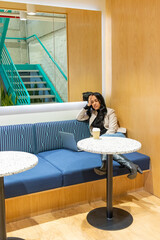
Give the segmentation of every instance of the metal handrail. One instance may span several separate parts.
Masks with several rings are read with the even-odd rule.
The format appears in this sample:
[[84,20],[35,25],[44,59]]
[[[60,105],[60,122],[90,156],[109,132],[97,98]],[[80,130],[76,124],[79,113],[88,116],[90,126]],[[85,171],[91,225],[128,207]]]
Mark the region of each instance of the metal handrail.
[[45,51],[49,57],[55,65],[66,80],[67,80],[67,77],[60,67],[53,58],[46,48],[37,36],[35,33],[34,35],[32,35],[26,38],[19,38],[15,37],[17,38],[10,37],[6,37],[6,39],[10,39],[21,40],[27,40],[31,38],[35,37]]
[[4,70],[6,77],[7,81],[7,83],[5,79],[4,82],[7,87],[6,86],[8,92],[12,95],[13,99],[13,102],[17,104],[17,105],[24,104],[30,104],[30,97],[28,92],[16,68],[8,51],[4,43],[4,46],[2,50],[2,55],[1,59],[2,67]]

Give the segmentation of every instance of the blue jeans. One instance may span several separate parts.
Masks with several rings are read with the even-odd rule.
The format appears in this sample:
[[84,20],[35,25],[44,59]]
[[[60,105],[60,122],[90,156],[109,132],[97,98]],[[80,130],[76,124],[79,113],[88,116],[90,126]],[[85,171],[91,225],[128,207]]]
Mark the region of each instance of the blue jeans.
[[[121,137],[125,138],[126,137],[123,133],[119,132],[117,132],[113,134],[108,134],[106,133],[100,136],[103,137]],[[102,154],[101,157],[102,161],[106,161],[107,159],[107,154]]]
[[122,138],[126,137],[123,133],[119,132],[117,132],[113,134],[108,134],[106,133],[100,136],[103,137],[124,137]]

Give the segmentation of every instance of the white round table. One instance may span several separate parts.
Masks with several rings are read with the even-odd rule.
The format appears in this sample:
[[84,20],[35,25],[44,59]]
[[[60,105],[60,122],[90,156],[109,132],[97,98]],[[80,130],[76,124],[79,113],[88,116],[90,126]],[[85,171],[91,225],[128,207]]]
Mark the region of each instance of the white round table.
[[103,154],[107,154],[108,156],[108,165],[106,174],[107,184],[106,198],[107,200],[107,205],[108,206],[95,209],[88,213],[87,218],[88,222],[93,226],[100,229],[105,230],[118,230],[123,229],[129,226],[133,221],[131,214],[126,211],[122,210],[124,209],[113,208],[112,203],[113,181],[113,154],[119,154],[130,153],[139,150],[141,147],[141,143],[135,140],[127,138],[119,137],[100,137],[99,139],[89,138],[88,138],[81,140],[77,143],[77,147],[82,150],[89,152]]
[[6,230],[5,211],[5,206],[4,187],[4,176],[7,176],[19,173],[30,169],[34,167],[38,162],[38,158],[34,155],[30,153],[17,151],[0,151],[0,240],[3,239],[1,240],[12,239],[19,240],[22,238],[11,237],[7,238],[6,235]]

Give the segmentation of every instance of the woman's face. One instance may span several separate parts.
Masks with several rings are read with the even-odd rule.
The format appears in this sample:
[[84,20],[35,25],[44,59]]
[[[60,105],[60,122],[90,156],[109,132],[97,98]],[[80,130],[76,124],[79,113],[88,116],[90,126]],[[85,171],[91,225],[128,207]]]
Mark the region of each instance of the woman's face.
[[100,103],[98,99],[93,95],[92,94],[91,102],[92,106],[95,110],[99,110],[100,108]]

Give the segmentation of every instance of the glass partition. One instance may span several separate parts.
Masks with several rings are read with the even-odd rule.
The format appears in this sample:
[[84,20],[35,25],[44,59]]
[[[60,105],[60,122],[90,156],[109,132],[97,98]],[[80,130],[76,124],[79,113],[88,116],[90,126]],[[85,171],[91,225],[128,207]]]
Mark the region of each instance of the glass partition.
[[41,103],[58,102],[64,102],[68,101],[67,62],[67,47],[66,24],[66,14],[57,14],[37,13],[36,16],[27,16],[27,20],[21,20],[21,14],[17,11],[9,11],[5,12],[1,9],[0,28],[0,50],[1,48],[0,56],[1,62],[0,66],[1,84],[1,100],[0,102],[1,106]]

